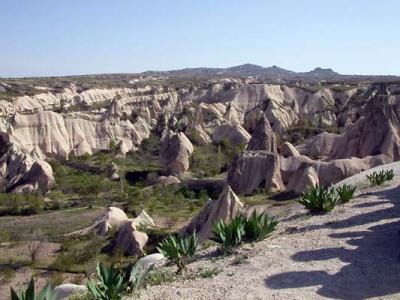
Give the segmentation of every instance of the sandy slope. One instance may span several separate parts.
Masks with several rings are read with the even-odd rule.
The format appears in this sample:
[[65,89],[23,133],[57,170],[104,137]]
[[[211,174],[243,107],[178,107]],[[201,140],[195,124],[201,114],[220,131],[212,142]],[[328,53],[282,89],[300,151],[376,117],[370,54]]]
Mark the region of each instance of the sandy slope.
[[252,246],[246,245],[239,252],[249,255],[243,264],[233,264],[235,257],[212,257],[212,250],[206,250],[206,254],[188,266],[193,270],[201,268],[220,268],[223,272],[212,278],[189,280],[185,281],[181,280],[165,285],[151,287],[143,291],[141,299],[318,299],[325,298],[348,299],[400,299],[400,244],[399,240],[400,216],[400,176],[396,175],[394,181],[389,185],[379,188],[365,188],[359,191],[358,197],[347,204],[337,208],[329,215],[309,216],[303,211],[281,222],[277,233],[270,239]]

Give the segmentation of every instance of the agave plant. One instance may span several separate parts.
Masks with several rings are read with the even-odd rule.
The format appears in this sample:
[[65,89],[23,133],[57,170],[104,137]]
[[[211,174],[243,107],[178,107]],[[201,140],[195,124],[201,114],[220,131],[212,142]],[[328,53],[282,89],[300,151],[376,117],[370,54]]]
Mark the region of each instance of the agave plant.
[[214,226],[213,231],[215,237],[213,240],[222,245],[222,249],[226,252],[231,253],[232,249],[240,245],[243,241],[245,233],[245,225],[246,221],[244,217],[239,215],[232,219],[231,223],[226,223],[222,220],[218,221]]
[[35,291],[35,287],[33,278],[31,278],[31,279],[26,290],[22,291],[18,294],[11,286],[11,300],[50,300],[55,299],[53,288],[51,284],[47,284],[36,296]]
[[278,223],[275,219],[270,217],[265,213],[258,214],[255,210],[252,214],[246,221],[244,227],[246,240],[251,241],[259,241],[263,240],[269,236],[275,229]]
[[345,184],[341,186],[337,188],[336,187],[336,192],[339,198],[340,203],[346,203],[352,199],[355,191],[357,187]]
[[384,170],[378,171],[380,172],[375,171],[371,174],[366,176],[369,182],[373,185],[381,185],[385,182],[387,181],[391,181],[394,177],[394,173],[393,169],[389,170]]
[[143,270],[142,265],[130,266],[125,269],[121,269],[114,266],[115,265],[107,266],[101,262],[97,264],[97,274],[101,282],[98,283],[92,279],[88,280],[87,287],[89,292],[94,299],[99,300],[121,300],[124,292],[133,292],[138,290],[150,269]]
[[332,210],[338,202],[338,199],[334,189],[332,188],[327,188],[319,186],[310,188],[307,192],[302,194],[298,202],[303,205],[312,212],[328,212]]
[[159,252],[165,256],[168,260],[172,262],[178,267],[177,274],[181,274],[186,267],[186,263],[188,258],[193,256],[197,248],[198,240],[197,236],[195,231],[193,235],[186,237],[178,238],[174,236],[170,236],[165,239],[161,242],[159,244],[157,248]]

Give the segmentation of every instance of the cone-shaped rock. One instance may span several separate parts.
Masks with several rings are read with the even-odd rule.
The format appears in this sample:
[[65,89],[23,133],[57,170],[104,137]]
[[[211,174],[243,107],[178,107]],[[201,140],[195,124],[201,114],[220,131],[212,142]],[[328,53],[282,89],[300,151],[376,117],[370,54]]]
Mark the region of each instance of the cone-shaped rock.
[[243,194],[249,194],[260,188],[264,188],[272,192],[285,190],[281,177],[280,166],[280,162],[278,154],[266,151],[251,151],[245,150],[240,156],[236,157],[229,170],[228,175],[228,183],[236,193]]
[[197,144],[202,145],[208,144],[212,141],[211,140],[205,129],[204,122],[201,105],[200,104],[196,110],[193,121],[189,123],[187,128],[185,132],[186,134],[190,139],[192,141]]
[[160,152],[161,163],[164,170],[168,175],[178,176],[182,176],[189,168],[189,157],[193,151],[193,145],[186,136],[182,133],[175,133],[169,132],[162,142]]
[[239,198],[233,191],[229,186],[226,186],[220,196],[218,200],[214,201],[210,200],[202,209],[191,221],[189,225],[182,230],[181,234],[192,234],[195,230],[201,242],[213,236],[213,225],[220,220],[227,222],[237,216],[243,206]]
[[261,150],[265,150],[271,152],[277,152],[277,148],[276,137],[264,113],[258,122],[247,148],[249,150],[254,150],[252,151]]
[[126,255],[143,255],[143,248],[146,243],[148,239],[147,234],[139,231],[136,228],[134,221],[126,221],[120,225],[115,243],[115,247],[119,249]]

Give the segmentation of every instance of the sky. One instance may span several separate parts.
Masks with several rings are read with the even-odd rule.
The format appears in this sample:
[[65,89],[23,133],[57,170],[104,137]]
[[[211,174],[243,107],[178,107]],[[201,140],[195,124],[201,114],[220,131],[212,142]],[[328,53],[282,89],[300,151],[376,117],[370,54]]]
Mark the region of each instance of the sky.
[[141,0],[0,0],[0,77],[48,76],[107,73],[132,73],[150,70],[167,70],[191,67],[227,67],[248,63],[269,66],[275,65],[295,71],[308,71],[317,67],[328,67],[343,74],[371,74],[400,75],[400,1],[394,0],[244,0]]

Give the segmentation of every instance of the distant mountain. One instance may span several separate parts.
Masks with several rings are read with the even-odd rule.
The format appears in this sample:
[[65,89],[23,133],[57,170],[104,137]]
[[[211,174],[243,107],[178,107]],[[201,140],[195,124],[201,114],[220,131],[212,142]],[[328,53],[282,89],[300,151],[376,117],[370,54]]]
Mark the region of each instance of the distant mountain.
[[331,77],[340,76],[342,75],[338,73],[329,68],[326,69],[318,67],[313,70],[308,72],[300,73],[297,74],[308,76],[319,77]]
[[281,68],[275,65],[271,67],[264,67],[253,64],[244,64],[242,65],[226,68],[187,68],[178,70],[164,71],[150,71],[141,74],[146,75],[163,75],[181,77],[207,77],[222,76],[245,77],[251,76],[264,77],[271,79],[302,80],[303,79],[317,80],[330,79],[342,76],[344,76],[330,69],[317,68],[308,72],[295,72]]

